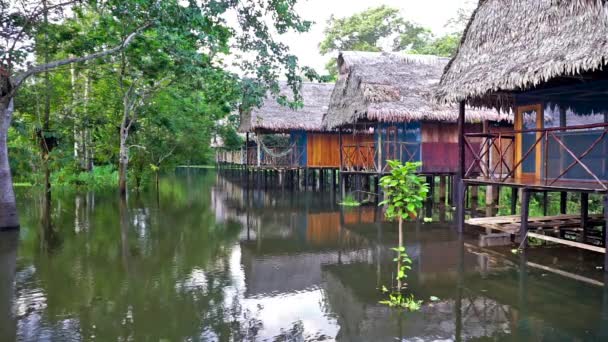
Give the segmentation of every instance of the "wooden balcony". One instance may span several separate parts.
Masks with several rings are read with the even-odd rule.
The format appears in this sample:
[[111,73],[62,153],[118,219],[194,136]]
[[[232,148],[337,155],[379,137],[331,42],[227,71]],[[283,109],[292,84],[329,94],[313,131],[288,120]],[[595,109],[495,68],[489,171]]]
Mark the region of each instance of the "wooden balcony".
[[505,185],[542,190],[608,192],[608,124],[599,124],[539,129],[516,130],[507,132],[491,133],[473,133],[465,134],[465,158],[473,160],[465,169],[465,179],[470,183]]
[[377,144],[373,142],[364,142],[362,143],[342,145],[342,161],[341,170],[347,172],[374,173],[385,173],[390,170],[386,160],[399,160],[403,162],[412,162],[420,160],[420,143],[402,142],[386,142],[381,145],[381,149],[377,149]]

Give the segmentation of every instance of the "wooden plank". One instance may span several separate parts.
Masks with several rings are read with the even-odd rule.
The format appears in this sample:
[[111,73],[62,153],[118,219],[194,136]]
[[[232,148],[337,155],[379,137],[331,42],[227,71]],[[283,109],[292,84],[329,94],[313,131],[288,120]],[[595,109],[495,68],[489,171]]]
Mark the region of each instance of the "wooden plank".
[[562,239],[548,236],[540,234],[528,232],[527,236],[535,238],[546,241],[552,242],[569,246],[592,251],[600,253],[607,253],[605,248],[589,245],[583,243],[572,241]]

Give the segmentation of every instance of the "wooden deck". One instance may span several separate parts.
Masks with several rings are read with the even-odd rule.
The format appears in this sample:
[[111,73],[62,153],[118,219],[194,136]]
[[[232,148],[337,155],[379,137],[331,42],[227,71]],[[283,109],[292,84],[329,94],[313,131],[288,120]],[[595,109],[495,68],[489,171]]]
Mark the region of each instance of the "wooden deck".
[[[581,218],[579,215],[558,215],[556,216],[537,217],[528,219],[528,237],[588,250],[601,253],[605,253],[605,248],[599,246],[603,246],[601,234],[591,234],[589,228],[583,242],[582,231],[583,233]],[[518,237],[521,225],[521,216],[517,215],[507,216],[476,218],[472,218],[464,222],[470,225],[477,226],[510,234],[515,237]],[[603,215],[590,215],[586,225],[589,227],[605,225]]]
[[511,178],[504,180],[495,180],[484,178],[468,178],[463,181],[469,185],[487,185],[504,186],[520,188],[526,188],[538,191],[561,191],[572,192],[601,193],[605,194],[608,193],[608,182],[604,182],[605,188],[599,183],[591,181],[588,182],[560,180],[553,183],[542,180],[529,179]]

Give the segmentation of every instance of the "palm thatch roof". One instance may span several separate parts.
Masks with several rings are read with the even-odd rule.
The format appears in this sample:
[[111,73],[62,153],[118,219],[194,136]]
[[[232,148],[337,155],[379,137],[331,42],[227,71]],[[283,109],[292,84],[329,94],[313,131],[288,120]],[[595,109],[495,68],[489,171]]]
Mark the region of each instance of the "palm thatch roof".
[[[458,106],[438,103],[433,98],[443,70],[448,62],[448,58],[426,55],[415,55],[396,53],[355,52],[341,52],[338,58],[338,67],[340,75],[330,101],[329,110],[323,122],[330,129],[355,123],[360,120],[387,122],[435,121],[445,121],[456,122],[458,115]],[[466,118],[472,122],[478,122],[484,120],[500,120],[504,118],[496,110],[471,110]]]
[[[255,108],[247,112],[241,113],[241,117],[239,131],[244,133],[257,131],[284,132],[291,130],[323,131],[324,129],[322,122],[324,116],[327,111],[329,101],[334,85],[326,83],[303,83],[299,93],[302,96],[303,108],[294,109],[282,105],[277,102],[278,96],[268,95],[260,108]],[[293,93],[287,82],[281,82],[279,96],[285,96],[290,99],[293,99]]]
[[437,93],[439,100],[446,102],[455,102],[468,99],[469,104],[484,105],[506,108],[512,106],[513,92],[529,89],[561,76],[570,76],[602,69],[608,61],[608,4],[604,0],[480,0],[479,5],[468,24],[457,52],[446,68]]

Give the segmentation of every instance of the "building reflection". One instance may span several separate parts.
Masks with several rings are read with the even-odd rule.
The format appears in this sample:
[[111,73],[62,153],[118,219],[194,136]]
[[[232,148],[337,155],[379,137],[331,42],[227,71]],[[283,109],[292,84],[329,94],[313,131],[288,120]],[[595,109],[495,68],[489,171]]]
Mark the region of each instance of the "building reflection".
[[[400,314],[378,303],[383,298],[378,288],[391,283],[394,253],[390,249],[398,238],[393,223],[385,223],[375,207],[363,207],[352,210],[344,210],[330,204],[309,205],[306,210],[290,208],[290,203],[298,200],[280,199],[272,191],[255,195],[271,205],[271,214],[266,213],[250,201],[240,201],[241,209],[255,226],[256,235],[241,240],[241,264],[244,274],[245,297],[261,302],[275,298],[290,304],[281,310],[297,311],[310,304],[311,300],[319,302],[313,320],[336,325],[334,339],[342,341],[394,341],[396,337],[403,340],[468,340],[513,338],[517,340],[570,339],[587,335],[592,339],[601,334],[602,299],[608,297],[597,283],[581,283],[580,278],[574,279],[532,268],[526,255],[509,255],[508,250],[482,247],[478,235],[459,235],[444,221],[452,215],[438,209],[436,223],[413,223],[406,226],[406,248],[414,262],[408,281],[410,291],[425,302],[420,312]],[[581,301],[573,300],[581,290],[588,294]],[[307,303],[299,303],[295,298],[306,300],[306,294],[311,295]],[[580,317],[572,318],[571,312],[581,312]],[[563,298],[568,298],[569,305],[563,305]],[[439,301],[431,301],[430,296],[439,297]]]

